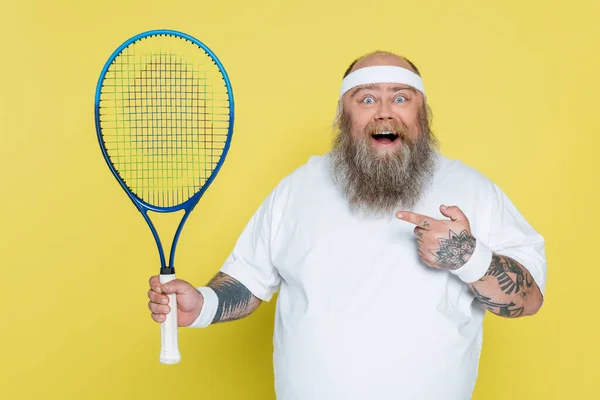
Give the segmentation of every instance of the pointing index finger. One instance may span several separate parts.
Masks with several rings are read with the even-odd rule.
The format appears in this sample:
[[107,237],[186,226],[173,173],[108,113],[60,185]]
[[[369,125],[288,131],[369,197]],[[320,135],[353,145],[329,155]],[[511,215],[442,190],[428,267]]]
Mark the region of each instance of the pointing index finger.
[[421,214],[405,211],[400,211],[396,213],[396,217],[405,221],[409,222],[418,226],[425,229],[429,229],[431,227],[431,223],[435,220],[432,218]]

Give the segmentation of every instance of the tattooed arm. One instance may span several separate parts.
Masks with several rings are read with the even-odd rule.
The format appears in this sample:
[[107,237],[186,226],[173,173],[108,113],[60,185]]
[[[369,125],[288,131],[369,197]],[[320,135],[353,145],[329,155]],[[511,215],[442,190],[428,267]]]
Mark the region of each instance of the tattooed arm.
[[225,322],[240,319],[246,317],[256,310],[262,301],[256,297],[241,283],[229,275],[219,272],[207,285],[215,291],[219,300],[218,308],[212,323]]
[[[185,327],[191,326],[200,327],[205,327],[213,323],[236,320],[247,316],[257,309],[262,301],[256,297],[241,283],[229,275],[219,272],[207,285],[213,290],[202,293],[188,282],[180,279],[176,279],[162,285],[158,275],[152,276],[149,281],[150,287],[148,293],[149,301],[148,306],[152,313],[151,316],[154,321],[161,323],[166,320],[166,314],[170,311],[168,294],[177,294],[177,305],[178,313],[177,318],[178,326]],[[207,300],[204,295],[211,295],[211,306],[205,311]],[[206,316],[201,318],[203,311]],[[217,299],[213,299],[216,294]]]
[[491,312],[500,316],[513,318],[535,314],[540,308],[543,302],[543,298],[540,290],[531,275],[524,266],[509,257],[493,254],[491,264],[485,276],[475,282],[468,284],[478,300]]
[[[460,278],[465,280],[477,299],[492,313],[505,317],[518,317],[536,314],[543,302],[543,297],[539,288],[528,270],[514,259],[494,253],[487,249],[487,258],[476,255],[477,240],[472,236],[468,219],[458,207],[443,207],[439,210],[451,220],[439,220],[419,214],[403,211],[397,214],[397,218],[410,222],[415,225],[414,231],[418,244],[418,253],[421,259],[432,268],[448,270],[459,275],[467,274]],[[484,276],[477,281],[477,276],[470,278],[468,270],[464,271],[466,264],[472,257],[479,259],[472,261],[478,266],[486,268],[491,253],[491,262]],[[485,247],[482,243],[481,250]],[[485,265],[479,263],[485,261]]]

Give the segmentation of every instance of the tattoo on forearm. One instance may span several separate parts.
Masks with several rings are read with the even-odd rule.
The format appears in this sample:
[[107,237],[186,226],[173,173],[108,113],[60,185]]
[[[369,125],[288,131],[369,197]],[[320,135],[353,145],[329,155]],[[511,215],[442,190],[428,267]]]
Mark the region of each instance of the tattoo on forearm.
[[[534,281],[530,274],[516,261],[508,257],[494,254],[489,268],[484,277],[478,281],[468,285],[474,293],[476,298],[490,311],[501,316],[514,318],[523,315],[524,309],[524,300],[533,294],[533,287]],[[495,281],[494,286],[500,289],[502,295],[495,299],[485,295],[480,292],[483,287],[481,285],[479,290],[474,286],[482,284],[491,285],[490,278]]]
[[440,239],[440,247],[436,254],[436,260],[440,266],[453,270],[460,268],[468,261],[475,248],[476,241],[474,237],[469,234],[467,230],[464,230],[458,234],[450,230],[449,239]]
[[[496,277],[503,292],[509,295],[514,293],[524,297],[528,296],[525,289],[532,287],[533,281],[530,275],[524,271],[518,263],[510,258],[494,255],[492,258],[492,262],[486,275]],[[510,276],[514,273],[514,277]]]
[[230,321],[243,318],[251,313],[257,308],[261,301],[256,297],[241,283],[235,279],[223,273],[219,272],[208,284],[215,292],[219,299],[219,305],[212,323]]
[[513,318],[521,316],[523,312],[524,308],[523,306],[518,306],[513,302],[506,304],[495,302],[489,297],[482,295],[473,285],[469,285],[475,294],[476,298],[491,312],[501,316]]

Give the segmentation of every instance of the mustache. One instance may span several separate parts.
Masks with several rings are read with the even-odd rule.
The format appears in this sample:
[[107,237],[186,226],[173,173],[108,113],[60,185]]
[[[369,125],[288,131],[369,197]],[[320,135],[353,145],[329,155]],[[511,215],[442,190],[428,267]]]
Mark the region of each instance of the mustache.
[[407,128],[399,121],[372,121],[367,124],[364,129],[364,133],[367,137],[378,134],[385,133],[391,133],[396,135],[404,142],[410,141],[407,134]]

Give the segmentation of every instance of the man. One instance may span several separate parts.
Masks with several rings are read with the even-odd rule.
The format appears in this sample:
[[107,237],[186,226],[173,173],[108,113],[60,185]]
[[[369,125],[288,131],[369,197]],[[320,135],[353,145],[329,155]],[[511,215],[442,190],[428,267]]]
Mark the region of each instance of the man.
[[482,325],[485,309],[503,317],[519,317],[535,314],[542,305],[546,270],[544,242],[497,186],[473,169],[440,155],[429,125],[430,114],[421,77],[416,67],[404,58],[385,52],[374,52],[355,61],[344,75],[336,123],[337,131],[330,154],[313,158],[283,179],[254,214],[219,273],[204,287],[196,288],[180,279],[161,286],[157,276],[150,278],[149,307],[156,322],[162,322],[168,309],[166,293],[178,293],[178,325],[196,327],[244,318],[279,291],[274,332],[275,389],[279,400],[425,399],[470,399],[474,388],[482,342]]

